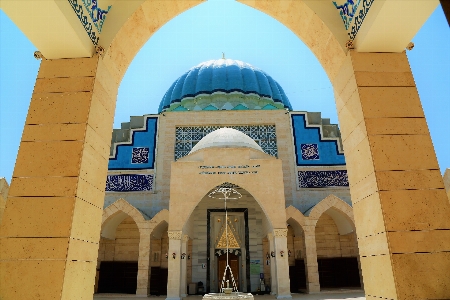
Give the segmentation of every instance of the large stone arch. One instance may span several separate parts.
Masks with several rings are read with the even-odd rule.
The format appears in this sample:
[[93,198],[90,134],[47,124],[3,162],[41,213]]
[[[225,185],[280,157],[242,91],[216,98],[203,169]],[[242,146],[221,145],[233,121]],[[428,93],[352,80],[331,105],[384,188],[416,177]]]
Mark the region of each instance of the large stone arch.
[[141,4],[132,6],[131,9],[135,7],[134,13],[130,11],[128,2],[120,3],[118,0],[116,10],[117,11],[124,9],[128,12],[129,18],[121,21],[123,25],[119,28],[115,27],[108,32],[106,28],[104,43],[105,53],[103,59],[108,69],[115,79],[118,84],[121,81],[128,67],[136,55],[142,47],[156,31],[173,18],[196,5],[200,4],[204,0],[187,0],[161,1],[146,0],[148,1],[141,1]]
[[335,222],[337,227],[340,234],[346,234],[354,231],[355,227],[354,222],[353,211],[352,207],[345,202],[339,198],[333,195],[329,195],[312,208],[308,215],[310,219],[317,222],[322,214],[327,213]]
[[[172,2],[147,0],[138,5],[136,3],[130,8],[123,4],[123,9],[118,1],[115,5],[116,11],[125,10],[129,16],[126,20],[121,20],[116,24],[124,24],[118,29],[116,25],[102,33],[102,37],[105,49],[104,62],[118,84],[121,81],[128,67],[138,52],[153,34],[166,23],[178,15],[203,2],[202,0],[176,0]],[[304,1],[290,0],[263,1],[245,0],[238,1],[258,10],[276,19],[288,28],[305,43],[318,59],[332,82],[346,56],[346,51],[342,46],[342,41],[338,41],[335,35],[319,16]],[[129,10],[135,8],[134,13]]]

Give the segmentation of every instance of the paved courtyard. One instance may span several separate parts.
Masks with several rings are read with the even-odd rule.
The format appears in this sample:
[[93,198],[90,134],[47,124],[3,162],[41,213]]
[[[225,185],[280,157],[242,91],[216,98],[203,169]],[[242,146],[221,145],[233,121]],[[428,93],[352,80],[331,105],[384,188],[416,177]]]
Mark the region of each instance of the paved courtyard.
[[[336,290],[332,291],[326,291],[319,294],[292,294],[293,299],[310,300],[330,300],[335,299],[358,300],[365,300],[364,291],[362,290]],[[124,300],[124,298],[138,298],[134,295],[110,294],[95,294],[93,299],[106,300]],[[276,297],[271,295],[256,295],[254,300],[267,300],[276,299]],[[191,295],[183,299],[192,300],[201,300],[203,296],[195,295]],[[152,296],[145,299],[160,300],[164,300],[166,296]]]

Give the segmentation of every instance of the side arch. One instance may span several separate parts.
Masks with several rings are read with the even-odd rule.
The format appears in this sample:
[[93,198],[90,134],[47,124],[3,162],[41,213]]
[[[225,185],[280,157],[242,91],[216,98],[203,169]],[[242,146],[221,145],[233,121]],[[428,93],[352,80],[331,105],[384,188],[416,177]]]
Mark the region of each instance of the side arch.
[[104,209],[102,220],[101,233],[101,237],[109,239],[115,239],[115,232],[117,227],[122,221],[128,217],[132,218],[136,224],[138,228],[140,233],[142,233],[144,229],[143,225],[146,221],[146,220],[142,213],[128,202],[122,198],[116,201]]
[[168,226],[169,222],[169,211],[166,209],[162,209],[164,210],[159,211],[152,219],[148,221],[150,225],[149,227],[150,229],[150,234],[156,238],[160,238],[163,233]]
[[296,235],[298,235],[300,230],[304,232],[305,232],[305,226],[307,225],[307,221],[305,216],[296,208],[291,205],[292,206],[287,207],[286,210],[286,222],[289,223],[290,218],[291,219],[295,221],[294,224],[288,224],[291,225],[292,226],[294,230]]
[[318,219],[326,212],[334,221],[338,228],[339,234],[344,235],[353,232],[355,229],[353,211],[352,207],[345,202],[341,199],[333,195],[329,195],[312,208],[308,215],[309,218],[313,220],[317,223]]

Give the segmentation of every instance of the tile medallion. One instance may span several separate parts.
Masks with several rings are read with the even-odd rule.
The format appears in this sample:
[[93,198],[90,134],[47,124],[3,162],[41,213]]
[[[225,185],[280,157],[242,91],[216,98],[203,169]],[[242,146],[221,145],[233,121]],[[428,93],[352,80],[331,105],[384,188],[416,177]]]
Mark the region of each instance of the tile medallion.
[[318,160],[320,159],[319,154],[318,144],[301,144],[301,151],[302,159],[307,160]]
[[132,149],[132,153],[131,162],[134,164],[141,164],[148,163],[149,157],[149,148],[147,147],[137,147]]

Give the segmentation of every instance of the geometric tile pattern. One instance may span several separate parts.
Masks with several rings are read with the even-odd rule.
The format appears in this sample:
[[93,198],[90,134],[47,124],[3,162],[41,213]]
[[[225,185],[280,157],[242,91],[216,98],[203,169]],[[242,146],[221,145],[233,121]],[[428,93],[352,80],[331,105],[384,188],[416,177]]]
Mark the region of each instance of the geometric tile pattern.
[[142,191],[153,191],[154,175],[152,174],[147,175],[129,174],[121,174],[119,175],[108,175],[106,182],[106,192],[121,192]]
[[137,147],[132,149],[132,155],[131,162],[134,164],[139,164],[148,163],[149,155],[149,148],[147,147]]
[[298,176],[299,188],[313,188],[336,187],[348,187],[349,185],[348,178],[346,170],[334,170],[330,171],[298,171]]
[[355,15],[358,7],[361,1],[362,0],[346,0],[346,2],[341,5],[337,5],[336,1],[332,1],[332,2],[336,8],[337,10],[338,8],[342,21],[343,19],[344,25],[346,30],[348,30],[351,22],[352,22],[353,18]]
[[302,159],[307,160],[318,160],[320,159],[319,156],[318,144],[301,144],[301,147]]
[[[176,127],[175,155],[175,161],[189,154],[193,147],[205,136],[211,132],[223,127],[225,126],[189,126],[185,127]],[[276,134],[275,125],[257,125],[231,126],[227,125],[227,127],[240,131],[252,138],[263,150],[266,153],[275,157],[278,155],[277,148]]]

